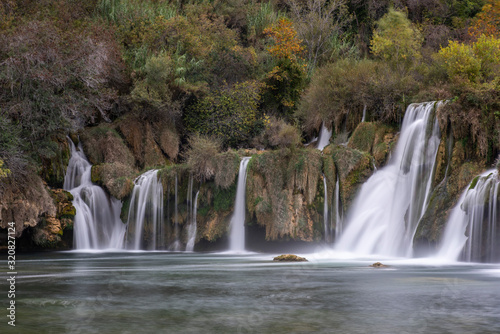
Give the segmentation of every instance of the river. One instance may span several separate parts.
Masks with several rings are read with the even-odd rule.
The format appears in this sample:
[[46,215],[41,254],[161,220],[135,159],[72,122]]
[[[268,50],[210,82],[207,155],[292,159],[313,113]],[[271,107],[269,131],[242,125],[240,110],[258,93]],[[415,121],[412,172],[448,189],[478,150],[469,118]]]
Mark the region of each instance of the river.
[[23,333],[266,333],[500,333],[500,265],[460,263],[443,264],[424,259],[386,259],[382,261],[391,267],[376,269],[369,266],[375,259],[353,259],[330,252],[302,254],[311,261],[302,263],[276,263],[271,261],[276,254],[181,253],[151,252],[89,253],[65,252],[18,254],[17,265],[18,271],[16,301],[17,314],[16,329]]

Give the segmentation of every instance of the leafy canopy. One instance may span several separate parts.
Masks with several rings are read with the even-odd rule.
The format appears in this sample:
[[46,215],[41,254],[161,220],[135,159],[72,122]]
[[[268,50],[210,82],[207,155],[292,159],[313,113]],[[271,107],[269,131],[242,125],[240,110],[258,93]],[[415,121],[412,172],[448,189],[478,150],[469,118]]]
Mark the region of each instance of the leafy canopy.
[[375,56],[389,62],[394,65],[408,65],[421,57],[420,50],[423,40],[421,33],[416,28],[408,19],[405,13],[390,8],[388,13],[381,18],[377,23],[377,27],[373,35],[371,42],[371,50]]

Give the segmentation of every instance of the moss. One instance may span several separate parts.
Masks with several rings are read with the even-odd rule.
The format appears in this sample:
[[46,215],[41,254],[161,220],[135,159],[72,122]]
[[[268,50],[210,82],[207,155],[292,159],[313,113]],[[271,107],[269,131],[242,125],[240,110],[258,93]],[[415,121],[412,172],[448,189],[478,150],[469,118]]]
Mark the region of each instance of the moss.
[[341,146],[338,146],[332,150],[333,159],[337,168],[341,184],[341,192],[342,202],[344,206],[344,210],[347,210],[354,198],[361,185],[370,177],[373,171],[372,157],[367,153]]
[[74,218],[76,214],[76,208],[72,205],[66,205],[66,207],[65,205],[59,214],[58,212],[58,218]]
[[236,184],[233,185],[226,189],[216,188],[214,192],[214,198],[213,205],[215,211],[230,211],[233,207],[235,199],[236,193]]
[[480,176],[478,176],[474,178],[471,183],[469,187],[469,190],[474,189],[477,184],[478,180],[479,182]]
[[354,149],[371,153],[373,145],[375,138],[376,127],[374,123],[362,122],[356,128],[349,141],[348,147]]
[[58,134],[51,137],[48,147],[49,145],[52,151],[50,155],[45,154],[41,159],[41,164],[40,175],[51,187],[62,188],[66,171],[70,157],[70,150],[67,138],[63,134]]

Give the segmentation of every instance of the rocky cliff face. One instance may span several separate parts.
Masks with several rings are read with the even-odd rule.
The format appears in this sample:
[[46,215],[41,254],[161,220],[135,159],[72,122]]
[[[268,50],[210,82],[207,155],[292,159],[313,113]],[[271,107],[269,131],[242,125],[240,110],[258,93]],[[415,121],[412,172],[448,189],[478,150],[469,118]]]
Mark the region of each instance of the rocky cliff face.
[[[21,239],[20,247],[27,249],[60,248],[69,248],[72,246],[62,239],[65,233],[71,234],[75,209],[70,202],[72,198],[71,194],[61,189],[51,189],[37,176],[30,176],[31,180],[28,186],[21,188],[16,184],[4,184],[1,190],[0,203],[0,228],[3,229],[2,234],[7,235],[8,222],[15,222],[16,230],[16,237]],[[2,241],[0,247],[5,247],[7,237]]]
[[486,159],[481,153],[481,144],[467,137],[457,140],[456,134],[459,129],[454,129],[457,125],[452,122],[449,116],[450,109],[447,105],[445,108],[440,108],[437,115],[441,130],[442,136],[437,156],[436,167],[433,184],[433,192],[430,198],[427,209],[422,218],[414,238],[414,243],[416,248],[425,250],[435,248],[441,239],[445,225],[448,220],[451,211],[456,204],[461,194],[475,177],[488,168]]

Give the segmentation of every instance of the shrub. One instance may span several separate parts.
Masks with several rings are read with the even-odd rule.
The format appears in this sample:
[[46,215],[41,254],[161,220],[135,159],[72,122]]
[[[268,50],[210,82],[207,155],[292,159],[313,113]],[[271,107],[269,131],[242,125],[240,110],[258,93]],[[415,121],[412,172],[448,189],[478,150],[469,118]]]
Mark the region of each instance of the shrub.
[[457,77],[461,77],[473,82],[477,80],[481,67],[480,61],[475,56],[472,47],[469,45],[453,41],[450,41],[448,46],[440,50],[437,57],[438,61],[441,61],[446,69],[448,75],[451,79],[455,79]]
[[464,79],[475,83],[494,80],[498,76],[500,65],[500,39],[493,37],[489,37],[482,35],[471,45],[454,41],[450,41],[448,46],[441,49],[435,57],[442,65],[451,79]]
[[253,146],[263,148],[294,148],[301,142],[301,138],[299,130],[294,126],[289,124],[282,119],[279,119],[273,116],[267,119],[264,131],[258,136],[253,139],[252,144]]
[[258,106],[259,98],[259,84],[253,81],[249,81],[219,90],[213,91],[189,107],[186,111],[184,117],[187,128],[191,132],[209,136],[217,136],[223,145],[234,147],[242,145],[246,143],[259,131],[262,126],[262,120],[259,116]]
[[221,149],[221,142],[217,138],[201,135],[193,135],[188,140],[189,147],[184,154],[188,165],[193,175],[198,181],[203,182],[210,179],[215,175],[217,163],[215,158]]

